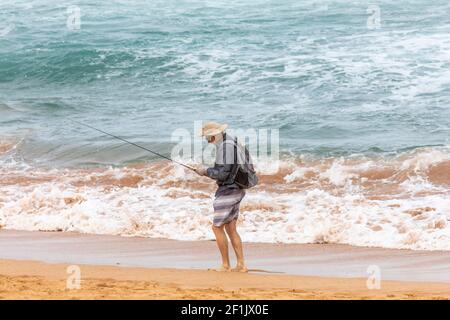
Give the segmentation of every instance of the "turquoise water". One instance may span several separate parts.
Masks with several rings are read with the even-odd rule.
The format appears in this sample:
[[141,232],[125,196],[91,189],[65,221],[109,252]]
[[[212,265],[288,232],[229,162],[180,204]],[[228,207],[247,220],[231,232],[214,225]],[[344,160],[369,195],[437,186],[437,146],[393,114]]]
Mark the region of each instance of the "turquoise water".
[[[211,231],[213,182],[165,161],[159,163],[151,154],[75,124],[70,119],[84,122],[123,137],[167,155],[173,150],[172,134],[183,128],[194,134],[194,121],[211,120],[229,123],[232,128],[279,129],[281,161],[263,160],[255,162],[261,183],[249,191],[242,205],[239,226],[243,241],[250,242],[296,243],[336,243],[360,246],[429,250],[450,250],[450,2],[446,1],[373,1],[327,1],[259,1],[255,0],[163,1],[55,1],[0,1],[0,229],[47,230],[193,240],[213,239]],[[67,27],[68,6],[78,5],[81,15],[80,30],[73,30]],[[272,175],[262,174],[273,167],[277,169]]]
[[72,125],[67,119],[82,121],[169,154],[173,145],[170,141],[172,132],[180,127],[193,131],[195,120],[214,120],[227,123],[236,128],[275,128],[280,130],[281,151],[322,156],[344,156],[356,153],[373,154],[400,152],[422,146],[448,145],[450,140],[450,3],[446,1],[376,1],[381,13],[380,29],[367,28],[369,1],[171,1],[77,1],[81,14],[81,28],[77,31],[67,29],[67,8],[73,1],[20,1],[0,2],[0,139],[20,139],[20,157],[27,162],[71,164],[118,164],[148,160],[153,157],[87,129]]

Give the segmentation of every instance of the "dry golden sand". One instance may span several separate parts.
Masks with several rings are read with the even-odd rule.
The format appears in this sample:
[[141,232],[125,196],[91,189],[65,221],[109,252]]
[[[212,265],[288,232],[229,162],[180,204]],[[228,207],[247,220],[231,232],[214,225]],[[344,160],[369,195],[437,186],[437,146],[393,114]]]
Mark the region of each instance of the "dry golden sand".
[[51,264],[29,261],[0,260],[0,299],[7,299],[450,299],[450,284],[383,281],[380,290],[367,290],[366,279],[353,279],[256,274],[220,273],[212,271],[193,270],[129,268],[124,267],[80,265],[81,275],[81,289],[66,289],[68,264]]

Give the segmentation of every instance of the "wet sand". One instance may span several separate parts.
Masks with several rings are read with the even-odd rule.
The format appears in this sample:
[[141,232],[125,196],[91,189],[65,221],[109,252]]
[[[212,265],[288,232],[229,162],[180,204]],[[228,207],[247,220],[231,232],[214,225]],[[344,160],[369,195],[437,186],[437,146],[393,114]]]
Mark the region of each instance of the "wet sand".
[[351,278],[353,279],[283,275],[224,273],[201,270],[132,268],[107,266],[78,265],[81,277],[80,286],[73,280],[71,270],[67,264],[48,264],[40,262],[0,260],[0,299],[450,299],[450,288],[449,284],[386,281],[382,281],[380,290],[369,290],[366,285],[366,279]]
[[[246,243],[245,247],[251,272],[247,274],[213,272],[206,269],[217,266],[219,257],[214,241],[183,242],[164,239],[132,238],[109,236],[0,230],[0,298],[5,299],[154,299],[450,299],[450,252],[432,252],[355,247],[340,245],[287,245]],[[381,274],[381,289],[369,290],[367,286],[367,268],[371,265],[379,266]],[[68,265],[77,265],[81,272],[81,289],[67,289]]]
[[[0,230],[0,259],[33,260],[54,263],[70,263],[100,265],[116,265],[133,267],[156,268],[204,269],[217,266],[220,257],[214,241],[179,241],[164,239],[94,235],[54,232],[35,232]],[[442,282],[450,283],[450,251],[420,251],[357,247],[344,245],[324,244],[303,245],[299,244],[270,244],[244,243],[249,268],[285,274],[313,276],[367,278],[367,267],[375,265],[380,267],[381,275],[383,280]]]

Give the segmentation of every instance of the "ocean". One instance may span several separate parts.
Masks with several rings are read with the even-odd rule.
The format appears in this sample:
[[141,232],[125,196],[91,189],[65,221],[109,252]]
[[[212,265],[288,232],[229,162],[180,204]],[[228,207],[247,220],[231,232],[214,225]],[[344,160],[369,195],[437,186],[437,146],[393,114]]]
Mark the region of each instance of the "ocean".
[[[169,156],[176,145],[173,134],[181,129],[195,136],[194,123],[211,119],[237,129],[276,130],[279,134],[279,154],[276,160],[260,159],[256,163],[262,184],[248,192],[241,208],[240,225],[243,241],[286,243],[331,243],[422,250],[450,250],[450,3],[446,1],[301,1],[223,0],[109,1],[3,0],[0,4],[0,226],[7,229],[61,231],[192,240],[213,239],[211,230],[213,183],[157,157],[85,127],[70,122],[79,120]],[[265,170],[277,163],[277,171],[266,175]]]

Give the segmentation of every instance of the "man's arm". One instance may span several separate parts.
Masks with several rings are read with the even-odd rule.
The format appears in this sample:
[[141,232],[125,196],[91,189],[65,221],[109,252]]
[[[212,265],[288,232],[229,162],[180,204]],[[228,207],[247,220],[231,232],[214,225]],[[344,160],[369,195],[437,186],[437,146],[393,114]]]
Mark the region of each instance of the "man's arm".
[[222,144],[221,148],[225,148],[225,158],[223,155],[224,149],[219,150],[219,155],[221,155],[218,160],[223,160],[221,161],[216,161],[214,167],[206,169],[206,175],[211,178],[218,181],[226,181],[228,178],[234,167],[234,144],[226,142]]
[[214,165],[216,166],[207,169],[206,171],[206,175],[214,180],[223,181],[227,180],[232,170],[233,166],[234,165],[228,164],[223,165],[217,164]]

